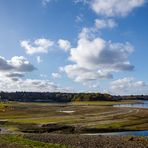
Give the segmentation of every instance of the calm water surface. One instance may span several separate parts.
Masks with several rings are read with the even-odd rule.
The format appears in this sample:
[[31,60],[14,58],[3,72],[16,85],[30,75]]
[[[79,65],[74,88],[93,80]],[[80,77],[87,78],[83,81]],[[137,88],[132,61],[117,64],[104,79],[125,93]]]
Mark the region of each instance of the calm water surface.
[[84,134],[87,135],[100,135],[113,136],[148,136],[148,130],[144,131],[133,131],[121,132],[117,132],[103,133],[93,133],[91,134],[92,133],[88,134]]
[[148,108],[148,100],[144,101],[141,102],[143,103],[130,104],[124,104],[114,105],[114,107],[125,107],[138,108]]

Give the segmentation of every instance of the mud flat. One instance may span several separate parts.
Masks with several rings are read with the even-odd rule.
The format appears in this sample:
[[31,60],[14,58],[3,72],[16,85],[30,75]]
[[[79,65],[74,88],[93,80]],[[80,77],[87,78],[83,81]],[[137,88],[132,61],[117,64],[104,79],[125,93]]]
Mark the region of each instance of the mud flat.
[[130,136],[126,137],[122,136],[96,136],[80,135],[76,135],[52,134],[30,134],[32,135],[28,134],[30,135],[25,135],[25,137],[31,139],[31,140],[35,140],[43,142],[53,143],[62,144],[73,147],[74,148],[120,148],[147,148],[148,146],[148,137],[142,138],[144,137],[134,137]]

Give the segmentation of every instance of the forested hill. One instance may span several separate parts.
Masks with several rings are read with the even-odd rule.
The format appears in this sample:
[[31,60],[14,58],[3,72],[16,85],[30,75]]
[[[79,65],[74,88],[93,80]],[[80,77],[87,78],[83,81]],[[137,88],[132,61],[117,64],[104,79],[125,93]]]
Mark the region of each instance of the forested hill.
[[130,99],[134,99],[132,100],[138,99],[145,100],[143,99],[148,99],[148,96],[138,95],[140,96],[113,96],[109,94],[95,93],[70,93],[50,92],[0,92],[0,101],[13,101],[30,102],[63,102],[80,101],[111,101],[115,100]]

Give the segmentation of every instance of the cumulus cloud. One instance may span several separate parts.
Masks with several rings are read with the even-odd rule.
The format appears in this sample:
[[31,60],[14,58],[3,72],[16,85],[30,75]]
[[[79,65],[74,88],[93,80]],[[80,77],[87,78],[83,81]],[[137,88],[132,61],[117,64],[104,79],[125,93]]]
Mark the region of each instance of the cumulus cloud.
[[99,15],[110,17],[119,16],[125,16],[129,14],[127,13],[129,13],[134,9],[143,5],[146,1],[147,0],[90,0],[90,2],[89,3],[93,11],[94,11]]
[[28,61],[22,56],[14,56],[16,57],[12,57],[10,60],[6,60],[4,57],[0,57],[0,80],[2,84],[1,85],[3,84],[5,88],[5,82],[9,82],[7,83],[11,85],[12,81],[15,81],[16,82],[25,77],[25,73],[27,72],[31,72],[35,70],[36,68]]
[[101,78],[111,78],[113,77],[112,73],[114,72],[125,71],[132,71],[135,67],[129,62],[128,58],[130,54],[134,51],[134,47],[129,43],[114,43],[110,41],[106,41],[103,39],[99,37],[93,38],[89,38],[89,36],[88,32],[85,28],[80,34],[79,36],[78,43],[77,47],[73,48],[71,48],[70,53],[69,60],[73,62],[74,62],[74,64],[66,65],[63,69],[69,77],[73,79],[78,82],[95,80]]
[[30,62],[26,60],[27,59],[22,56],[16,56],[12,57],[13,58],[9,61],[8,62],[8,63],[13,66],[14,70],[20,72],[30,72],[36,69]]
[[97,29],[109,28],[113,28],[117,26],[117,23],[112,19],[96,19],[95,21],[95,25]]
[[19,79],[15,78],[11,79],[7,77],[3,77],[5,76],[1,77],[0,78],[0,91],[37,91],[41,92],[46,91],[58,91],[60,90],[59,86],[48,80],[44,80],[32,79]]
[[61,88],[59,85],[52,82],[46,79],[45,80],[35,79],[26,79],[25,77],[25,73],[27,72],[31,72],[36,69],[27,59],[22,56],[15,56],[10,59],[11,60],[7,60],[3,57],[0,57],[0,91],[37,91],[41,92],[48,91],[54,92],[55,91],[66,91],[66,88]]
[[146,0],[74,0],[75,3],[81,3],[79,2],[86,4],[88,4],[94,12],[98,14],[98,15],[110,17],[121,16],[125,16],[127,15],[136,8],[141,6],[145,4],[146,2]]
[[20,78],[24,77],[24,74],[23,73],[13,72],[14,73],[10,73],[6,74],[6,77],[13,78]]
[[105,79],[107,78],[109,79],[113,77],[112,74],[104,72],[98,71],[96,69],[92,69],[81,67],[80,67],[76,64],[72,64],[74,65],[65,65],[67,66],[63,67],[63,71],[67,73],[65,74],[67,74],[69,78],[74,79],[75,82],[82,82],[82,84],[88,84],[88,82],[91,83],[89,82],[94,81],[100,78],[100,79],[105,78]]
[[20,42],[21,46],[21,47],[25,49],[27,54],[31,55],[37,53],[47,53],[50,47],[52,47],[54,44],[54,42],[48,39],[41,38],[36,40],[32,43],[30,41],[26,40]]
[[68,40],[60,39],[58,41],[58,46],[65,51],[67,51],[71,48],[71,44]]
[[112,17],[121,16],[125,16],[127,15],[136,8],[142,6],[147,1],[143,0],[123,0],[125,1],[119,0],[74,0],[75,3],[81,3],[88,4],[93,11],[100,16],[102,16],[102,19],[96,19],[95,21],[95,25],[91,28],[83,28],[78,37],[77,45],[75,48],[71,48],[70,51],[69,60],[73,62],[73,64],[66,65],[66,66],[62,68],[62,72],[63,71],[67,74],[69,78],[74,79],[74,81],[81,82],[84,84],[92,83],[92,81],[95,81],[99,79],[106,78],[113,78],[113,73],[121,71],[131,71],[134,69],[134,65],[130,64],[129,58],[130,54],[134,51],[134,47],[128,42],[122,43],[117,42],[107,41],[105,39],[96,36],[97,31],[102,29],[109,28],[113,28],[117,26],[117,22],[113,19],[110,18]]
[[[55,83],[48,81],[50,80],[37,80],[28,79],[24,80],[21,80],[19,83],[19,84],[22,88],[26,88],[26,90],[24,91],[31,91],[29,90],[36,91],[58,91],[58,85],[54,84]],[[29,88],[28,90],[27,88],[28,86]]]
[[0,71],[7,71],[22,72],[30,72],[36,69],[33,65],[22,56],[16,56],[12,57],[10,60],[6,60],[4,57],[0,57]]
[[0,71],[5,71],[13,69],[13,67],[10,63],[9,65],[9,61],[8,61],[3,57],[0,56]]
[[[55,84],[55,83],[50,81],[47,79],[42,80],[38,79],[25,79],[16,73],[12,74],[8,76],[4,75],[1,72],[0,74],[0,91],[10,91],[8,92],[14,91],[12,92],[16,91],[20,91],[35,92],[72,92],[72,89],[68,88],[69,87],[64,88],[59,85],[60,84]],[[16,76],[18,77],[15,77]]]
[[143,81],[137,81],[135,78],[131,77],[124,77],[126,78],[119,79],[112,82],[111,81],[110,87],[111,91],[116,93],[121,92],[127,92],[133,89],[134,89],[138,88],[136,89],[141,89],[147,86],[147,84]]

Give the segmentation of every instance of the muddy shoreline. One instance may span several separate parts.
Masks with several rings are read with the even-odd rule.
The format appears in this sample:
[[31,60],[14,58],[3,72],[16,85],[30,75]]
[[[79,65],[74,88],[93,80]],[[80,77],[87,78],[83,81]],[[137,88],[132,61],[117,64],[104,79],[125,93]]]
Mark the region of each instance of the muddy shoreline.
[[32,140],[36,140],[38,141],[52,143],[63,144],[74,147],[75,148],[120,148],[147,148],[148,146],[148,137],[136,137],[130,136],[126,137],[122,136],[94,136],[86,135],[68,134],[25,134],[24,137]]

